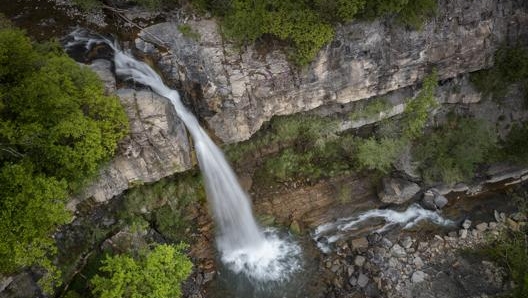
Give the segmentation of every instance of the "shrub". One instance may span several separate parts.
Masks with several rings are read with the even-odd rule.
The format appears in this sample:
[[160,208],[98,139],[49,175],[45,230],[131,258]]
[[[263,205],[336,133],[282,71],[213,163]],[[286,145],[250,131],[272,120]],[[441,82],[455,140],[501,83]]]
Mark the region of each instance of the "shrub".
[[491,95],[496,99],[504,96],[509,85],[516,83],[521,83],[525,96],[528,100],[528,50],[518,47],[507,48],[503,47],[498,50],[495,54],[495,64],[493,68],[485,70],[478,71],[471,74],[470,80],[479,91],[486,95]]
[[355,110],[349,114],[349,119],[353,121],[366,118],[370,118],[378,115],[382,112],[387,111],[391,106],[389,102],[383,97],[370,100],[363,106],[356,110]]
[[374,138],[368,138],[360,141],[357,146],[357,159],[361,168],[372,170],[377,170],[383,173],[387,173],[391,168],[393,164],[400,155],[406,145],[406,141],[402,139],[396,139],[384,138],[377,140]]
[[163,244],[156,246],[153,250],[141,252],[137,258],[133,258],[128,255],[121,255],[109,256],[103,262],[103,266],[99,269],[103,274],[94,276],[91,280],[93,287],[92,293],[97,297],[108,298],[145,297],[172,298],[177,298],[182,296],[180,284],[188,277],[192,270],[192,263],[183,252],[188,246],[181,244],[175,246]]
[[435,14],[437,6],[437,0],[368,0],[361,15],[370,19],[391,15],[396,15],[402,23],[415,29],[420,29],[426,20]]
[[194,31],[192,27],[190,25],[186,24],[182,24],[178,26],[178,29],[184,36],[194,40],[197,41],[199,40],[201,36],[198,32]]
[[425,77],[420,91],[416,97],[408,102],[404,112],[403,127],[403,136],[412,140],[422,135],[424,127],[426,125],[430,110],[438,105],[434,95],[437,85],[437,74],[435,70],[431,74]]
[[461,118],[451,122],[439,128],[429,135],[422,137],[415,148],[414,153],[416,157],[420,162],[419,167],[426,182],[442,182],[452,183],[466,180],[472,176],[476,165],[484,161],[488,153],[494,149],[496,141],[495,134],[486,123],[481,120],[466,118]]
[[523,164],[528,164],[528,123],[521,124],[514,124],[511,130],[502,145],[502,147],[499,151],[500,158]]

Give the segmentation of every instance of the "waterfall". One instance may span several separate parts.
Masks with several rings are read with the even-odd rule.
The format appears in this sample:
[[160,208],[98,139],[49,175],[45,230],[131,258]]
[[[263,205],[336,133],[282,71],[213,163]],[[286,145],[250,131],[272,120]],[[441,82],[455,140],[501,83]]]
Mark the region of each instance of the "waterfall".
[[174,108],[177,115],[184,123],[190,133],[193,140],[200,168],[204,177],[207,197],[213,211],[214,218],[217,225],[217,245],[221,255],[221,259],[233,272],[246,274],[250,279],[258,281],[274,281],[287,279],[290,273],[300,268],[300,249],[298,245],[279,238],[277,234],[269,230],[264,231],[259,228],[253,216],[249,199],[238,182],[234,172],[229,165],[222,152],[214,143],[199,124],[197,119],[181,102],[179,93],[165,85],[159,75],[149,66],[143,62],[137,60],[128,53],[121,51],[118,45],[103,37],[90,34],[85,30],[77,29],[69,35],[66,49],[82,45],[89,51],[94,45],[104,43],[113,49],[115,69],[117,75],[127,80],[131,80],[149,87],[156,93],[168,99]]

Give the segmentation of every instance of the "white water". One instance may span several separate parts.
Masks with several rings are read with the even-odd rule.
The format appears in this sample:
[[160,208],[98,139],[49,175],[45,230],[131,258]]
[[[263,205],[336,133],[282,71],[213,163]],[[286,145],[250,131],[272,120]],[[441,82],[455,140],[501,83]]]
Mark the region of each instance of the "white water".
[[451,220],[443,218],[440,214],[434,211],[427,210],[416,204],[413,204],[404,211],[401,212],[388,209],[376,209],[365,212],[355,216],[345,218],[341,218],[331,223],[324,224],[316,228],[313,235],[313,239],[317,242],[317,246],[325,253],[331,251],[331,244],[360,228],[361,224],[367,223],[367,221],[374,219],[382,219],[385,224],[374,232],[383,233],[392,227],[398,225],[406,229],[411,228],[421,221],[428,220],[436,224],[443,226],[448,226],[455,223]]
[[262,232],[253,217],[249,199],[239,184],[233,171],[227,162],[222,152],[212,141],[199,124],[196,118],[182,103],[178,92],[166,86],[159,75],[148,65],[135,59],[131,55],[120,50],[118,46],[106,39],[98,36],[91,36],[84,30],[76,30],[69,35],[72,40],[66,44],[66,48],[83,45],[89,50],[96,44],[105,43],[114,50],[114,61],[116,74],[128,80],[132,80],[149,87],[156,93],[170,100],[177,114],[185,124],[193,139],[196,153],[205,182],[207,196],[212,208],[215,220],[218,226],[217,244],[222,260],[233,272],[246,274],[250,279],[258,281],[278,281],[287,279],[290,274],[300,268],[300,247],[293,243],[280,239],[275,232]]

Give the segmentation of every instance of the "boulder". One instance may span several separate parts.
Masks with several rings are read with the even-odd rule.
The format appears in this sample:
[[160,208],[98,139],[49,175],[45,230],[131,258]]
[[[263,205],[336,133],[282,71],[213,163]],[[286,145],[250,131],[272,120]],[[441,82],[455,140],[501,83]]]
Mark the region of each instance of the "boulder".
[[434,201],[435,197],[435,192],[434,194],[431,190],[427,190],[429,191],[424,192],[422,200],[422,204],[424,208],[431,210],[436,210],[436,206]]
[[467,219],[463,221],[462,226],[464,229],[468,229],[470,228],[472,223],[471,220]]
[[398,204],[402,204],[408,201],[421,190],[417,183],[412,182],[399,178],[383,178],[381,188],[378,194],[380,200],[385,203]]
[[364,249],[368,247],[369,243],[366,237],[361,237],[359,238],[353,239],[351,242],[352,249],[359,250]]
[[441,209],[447,205],[448,203],[448,202],[447,198],[441,195],[439,195],[434,198],[434,202],[435,206],[439,209]]
[[405,251],[399,244],[395,244],[390,250],[391,255],[398,258],[404,257],[406,256],[406,252]]
[[363,288],[368,285],[369,280],[368,276],[362,273],[360,273],[357,279],[357,285],[362,288]]
[[359,267],[361,267],[365,264],[366,258],[363,256],[357,255],[359,256],[356,256],[354,260],[354,264]]
[[412,274],[411,281],[414,283],[419,283],[424,281],[425,279],[425,273],[422,271],[416,271]]

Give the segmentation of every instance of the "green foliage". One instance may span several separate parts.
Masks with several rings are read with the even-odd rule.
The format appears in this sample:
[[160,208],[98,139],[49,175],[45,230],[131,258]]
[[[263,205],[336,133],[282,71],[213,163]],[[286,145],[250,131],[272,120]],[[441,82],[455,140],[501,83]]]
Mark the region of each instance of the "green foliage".
[[45,290],[51,290],[52,283],[57,281],[59,273],[48,258],[49,254],[54,254],[56,250],[52,234],[57,226],[69,222],[71,216],[64,207],[67,196],[65,180],[59,181],[53,177],[48,177],[34,172],[31,164],[27,163],[4,165],[0,170],[0,233],[2,237],[0,248],[0,272],[11,273],[21,268],[38,264],[47,270],[48,274],[41,282]]
[[[94,73],[88,69],[77,65],[73,60],[62,54],[37,52],[20,30],[1,30],[0,35],[0,48],[5,50],[0,58],[1,104],[0,139],[4,154],[0,154],[0,162],[17,162],[22,159],[31,161],[36,171],[68,181],[70,189],[77,189],[84,179],[96,173],[98,163],[111,157],[117,148],[117,141],[126,134],[126,116],[117,98],[104,96],[102,84]],[[28,56],[29,60],[22,58],[21,53]]]
[[509,276],[515,285],[512,291],[507,297],[516,298],[521,298],[528,297],[528,237],[526,229],[522,231],[509,231],[503,236],[480,250],[479,253],[489,258],[498,263],[503,267],[507,269]]
[[184,36],[196,41],[198,41],[199,40],[201,36],[198,32],[194,31],[192,27],[190,25],[186,24],[182,24],[178,26],[178,29],[183,35]]
[[295,146],[301,148],[314,142],[334,138],[338,122],[334,118],[311,115],[296,114],[296,115],[274,117],[270,122],[268,129],[257,134],[248,141],[243,142],[226,146],[225,149],[227,155],[230,160],[236,162],[242,160],[246,157],[255,155],[264,148],[268,147],[278,147]]
[[387,173],[390,169],[407,144],[404,139],[398,139],[384,138],[377,140],[373,137],[368,139],[364,139],[358,142],[357,149],[357,159],[360,167],[371,170],[377,170],[383,173]]
[[381,97],[368,101],[365,105],[358,109],[353,111],[349,116],[350,120],[354,121],[362,119],[371,118],[377,116],[381,113],[387,111],[391,106],[389,102],[385,98]]
[[484,161],[488,153],[495,148],[496,138],[494,133],[485,122],[473,119],[461,118],[451,122],[439,128],[431,134],[425,136],[420,140],[415,148],[415,156],[420,162],[420,168],[422,175],[426,182],[443,182],[452,183],[466,180],[472,176],[476,165]]
[[397,15],[398,19],[405,25],[409,26],[415,29],[420,29],[426,20],[435,14],[437,6],[437,0],[368,0],[362,13],[363,16],[371,19],[388,15]]
[[82,10],[85,11],[89,11],[101,8],[102,4],[103,4],[102,1],[98,0],[73,0],[73,3],[77,6]]
[[57,279],[59,273],[50,260],[56,251],[52,235],[58,226],[69,222],[70,216],[65,208],[66,198],[96,172],[99,164],[112,156],[116,150],[117,142],[126,134],[126,116],[117,98],[104,96],[102,84],[93,72],[79,66],[60,51],[58,46],[51,43],[35,45],[19,30],[11,28],[0,29],[0,227],[2,238],[0,245],[0,272],[8,274],[27,266],[39,265],[49,272],[41,280],[47,291]]
[[525,98],[528,100],[528,50],[520,47],[505,48],[505,47],[498,50],[495,55],[495,64],[493,68],[487,70],[483,70],[472,73],[470,78],[472,82],[478,90],[486,95],[493,95],[493,97],[497,99],[504,96],[509,86],[515,83],[520,83],[524,89]]
[[191,218],[187,217],[186,211],[192,203],[205,201],[205,192],[201,176],[195,172],[191,172],[164,179],[157,182],[136,187],[128,191],[124,196],[120,216],[123,221],[130,225],[138,222],[138,216],[141,220],[145,216],[151,222],[152,222],[158,231],[168,238],[174,241],[185,239],[185,230],[190,227]]
[[528,164],[528,123],[524,123],[522,124],[515,124],[512,128],[510,132],[504,141],[502,148],[499,151],[500,158],[522,164]]
[[364,7],[367,1],[365,0],[315,0],[315,8],[318,13],[323,18],[330,23],[338,22],[344,22],[352,20]]
[[425,78],[422,84],[422,88],[417,96],[408,103],[404,111],[403,132],[404,137],[410,139],[414,139],[421,136],[429,115],[430,110],[438,105],[434,95],[437,85],[437,75],[436,71],[434,71]]
[[169,298],[177,298],[182,296],[180,284],[188,277],[192,270],[192,263],[183,252],[188,246],[181,244],[175,246],[163,244],[157,246],[151,251],[143,252],[136,258],[126,255],[117,255],[108,257],[103,262],[103,266],[99,269],[105,274],[94,276],[91,280],[94,296],[104,298],[123,298],[132,297],[137,298],[146,297]]

